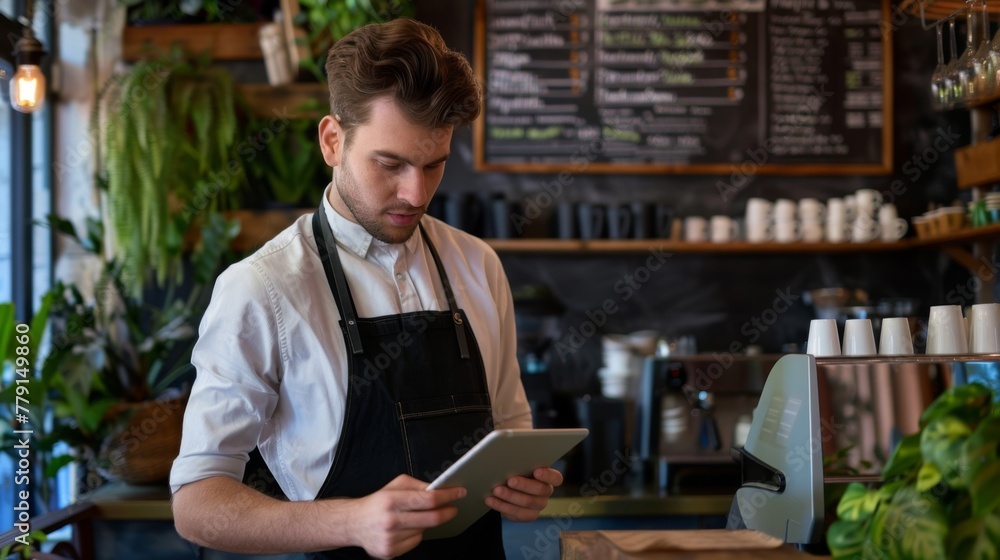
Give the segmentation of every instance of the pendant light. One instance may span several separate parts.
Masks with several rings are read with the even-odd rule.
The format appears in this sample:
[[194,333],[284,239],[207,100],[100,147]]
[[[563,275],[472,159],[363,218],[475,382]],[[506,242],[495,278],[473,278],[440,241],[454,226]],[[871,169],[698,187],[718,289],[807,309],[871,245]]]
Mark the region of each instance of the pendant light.
[[22,36],[15,45],[15,54],[16,70],[10,81],[10,97],[13,108],[21,113],[31,113],[40,109],[44,103],[46,92],[46,80],[40,66],[41,60],[45,53],[43,46],[35,37],[31,26],[33,17],[33,0],[27,0],[25,17],[22,21],[24,31]]

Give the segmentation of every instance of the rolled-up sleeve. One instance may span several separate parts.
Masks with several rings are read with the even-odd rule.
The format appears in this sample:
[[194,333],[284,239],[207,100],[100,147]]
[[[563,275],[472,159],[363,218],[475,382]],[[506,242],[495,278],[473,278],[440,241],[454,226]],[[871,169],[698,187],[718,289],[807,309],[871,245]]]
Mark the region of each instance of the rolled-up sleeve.
[[280,341],[274,309],[267,287],[251,265],[239,263],[229,268],[217,280],[210,303],[199,326],[199,337],[192,354],[192,361],[197,373],[184,417],[181,450],[173,465],[170,477],[171,492],[175,492],[185,484],[215,476],[223,476],[238,480],[242,479],[249,452],[256,447],[263,426],[270,419],[278,400],[279,373],[281,364]]
[[520,376],[520,368],[517,360],[516,347],[516,328],[512,296],[508,281],[499,262],[496,258],[496,269],[493,282],[491,283],[500,323],[499,346],[498,384],[493,404],[495,429],[525,429],[532,428],[532,420],[531,411]]

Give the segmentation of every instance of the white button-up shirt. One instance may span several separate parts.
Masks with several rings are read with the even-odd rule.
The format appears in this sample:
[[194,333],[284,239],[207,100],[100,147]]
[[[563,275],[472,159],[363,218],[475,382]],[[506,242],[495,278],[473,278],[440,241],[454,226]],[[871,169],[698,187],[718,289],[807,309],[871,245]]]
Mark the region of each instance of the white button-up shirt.
[[[249,257],[230,267],[218,278],[191,357],[198,374],[185,413],[181,451],[173,466],[170,479],[172,492],[185,484],[217,475],[242,480],[249,452],[257,446],[287,498],[294,501],[315,499],[330,469],[342,430],[348,381],[348,352],[338,323],[340,317],[315,246],[311,215],[305,215]],[[459,305],[468,317],[483,358],[496,428],[531,428],[531,417],[516,358],[516,334],[511,291],[497,255],[484,242],[426,215],[421,221],[439,254]],[[324,193],[323,206],[337,241],[339,254],[360,318],[449,308],[430,251],[419,230],[404,244],[386,244],[375,239],[361,226],[346,219],[331,208]]]

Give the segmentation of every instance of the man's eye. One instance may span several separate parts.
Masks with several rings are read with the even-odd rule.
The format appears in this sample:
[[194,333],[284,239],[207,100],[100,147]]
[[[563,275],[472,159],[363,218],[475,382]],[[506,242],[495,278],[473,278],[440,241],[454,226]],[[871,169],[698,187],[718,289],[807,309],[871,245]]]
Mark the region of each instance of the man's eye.
[[400,163],[392,163],[380,161],[377,161],[378,165],[384,169],[389,170],[396,170],[400,168]]

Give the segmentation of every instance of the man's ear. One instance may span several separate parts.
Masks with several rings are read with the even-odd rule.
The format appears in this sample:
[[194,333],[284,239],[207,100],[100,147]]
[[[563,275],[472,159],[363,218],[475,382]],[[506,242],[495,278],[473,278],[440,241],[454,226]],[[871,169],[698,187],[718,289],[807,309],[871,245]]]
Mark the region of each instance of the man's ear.
[[318,129],[320,145],[326,164],[331,167],[335,167],[339,165],[344,154],[344,149],[345,133],[338,120],[333,116],[327,115],[320,121]]

